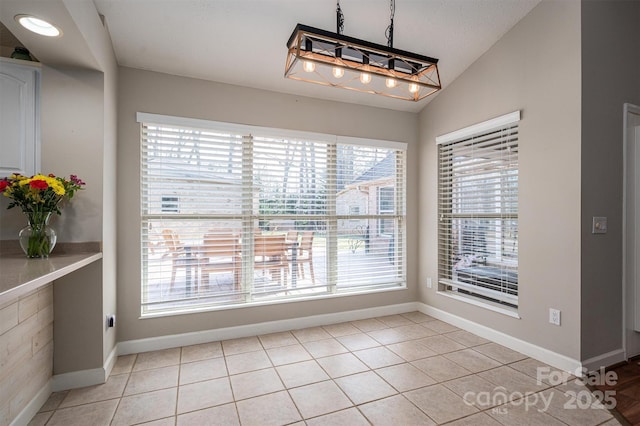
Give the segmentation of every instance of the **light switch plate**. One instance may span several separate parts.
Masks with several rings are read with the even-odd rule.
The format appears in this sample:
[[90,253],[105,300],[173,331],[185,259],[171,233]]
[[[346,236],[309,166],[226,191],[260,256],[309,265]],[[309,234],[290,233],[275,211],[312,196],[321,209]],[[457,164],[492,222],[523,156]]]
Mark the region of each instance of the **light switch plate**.
[[595,234],[606,234],[607,232],[607,217],[593,217],[592,228],[592,233]]

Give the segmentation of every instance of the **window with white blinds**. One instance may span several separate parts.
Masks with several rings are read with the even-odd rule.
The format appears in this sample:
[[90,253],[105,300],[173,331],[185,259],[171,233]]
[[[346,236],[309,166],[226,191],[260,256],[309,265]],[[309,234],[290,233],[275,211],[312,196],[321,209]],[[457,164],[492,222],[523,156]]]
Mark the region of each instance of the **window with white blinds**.
[[141,124],[141,230],[142,314],[209,309],[241,304],[326,296],[357,291],[364,292],[406,286],[405,245],[405,143],[348,138],[139,113],[138,120]]
[[439,279],[440,288],[446,290],[514,307],[518,305],[518,126],[520,115],[518,111],[437,138],[439,163],[439,184],[438,199],[439,225],[438,229]]

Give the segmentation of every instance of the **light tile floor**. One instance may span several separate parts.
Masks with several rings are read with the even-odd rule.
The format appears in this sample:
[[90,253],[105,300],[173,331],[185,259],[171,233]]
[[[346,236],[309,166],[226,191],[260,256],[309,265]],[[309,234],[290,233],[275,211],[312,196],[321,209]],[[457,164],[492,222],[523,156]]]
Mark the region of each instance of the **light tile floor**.
[[370,425],[429,425],[440,424],[463,425],[622,425],[580,381],[521,354],[418,312],[339,324],[124,356],[120,356],[106,384],[52,394],[30,424],[35,425],[195,425]]

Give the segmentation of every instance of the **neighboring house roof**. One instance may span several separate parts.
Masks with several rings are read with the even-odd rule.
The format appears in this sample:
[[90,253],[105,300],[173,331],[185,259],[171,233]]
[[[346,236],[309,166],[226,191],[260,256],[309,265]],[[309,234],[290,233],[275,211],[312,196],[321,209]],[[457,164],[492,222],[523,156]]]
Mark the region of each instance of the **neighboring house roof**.
[[393,177],[395,174],[395,156],[393,152],[390,152],[385,158],[374,165],[348,185],[349,186],[362,183],[380,180]]
[[151,162],[150,161],[149,168],[152,171],[156,169],[161,170],[164,178],[195,183],[221,184],[228,185],[242,185],[242,176],[237,174],[231,174],[226,171],[203,169],[205,168],[192,171],[186,170],[182,167],[171,164],[162,164]]
[[354,190],[363,191],[361,192],[367,193],[372,186],[385,186],[393,184],[395,173],[395,158],[394,153],[389,153],[385,158],[374,165],[352,181],[346,185],[343,189],[338,192],[338,196]]

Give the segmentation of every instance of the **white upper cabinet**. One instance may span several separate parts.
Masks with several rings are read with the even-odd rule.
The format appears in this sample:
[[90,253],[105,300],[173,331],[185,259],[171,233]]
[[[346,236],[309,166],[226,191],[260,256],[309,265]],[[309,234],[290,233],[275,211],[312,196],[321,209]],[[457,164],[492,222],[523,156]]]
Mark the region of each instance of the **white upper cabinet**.
[[30,176],[38,172],[40,167],[40,126],[39,107],[40,85],[40,64],[5,58],[0,58],[0,178],[15,173]]

